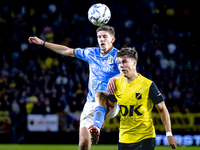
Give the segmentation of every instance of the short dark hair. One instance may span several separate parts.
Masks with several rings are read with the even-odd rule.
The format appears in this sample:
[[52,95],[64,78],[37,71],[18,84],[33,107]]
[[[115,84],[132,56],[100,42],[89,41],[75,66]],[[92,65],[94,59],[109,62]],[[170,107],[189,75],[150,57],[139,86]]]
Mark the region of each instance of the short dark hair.
[[119,57],[125,56],[125,55],[129,57],[130,58],[132,58],[136,60],[137,62],[138,60],[138,54],[134,46],[133,48],[131,47],[125,47],[127,48],[123,48],[117,52],[116,56]]
[[113,36],[115,36],[115,31],[113,27],[107,25],[103,25],[103,26],[98,27],[96,31],[97,34],[99,31],[105,31],[112,35]]

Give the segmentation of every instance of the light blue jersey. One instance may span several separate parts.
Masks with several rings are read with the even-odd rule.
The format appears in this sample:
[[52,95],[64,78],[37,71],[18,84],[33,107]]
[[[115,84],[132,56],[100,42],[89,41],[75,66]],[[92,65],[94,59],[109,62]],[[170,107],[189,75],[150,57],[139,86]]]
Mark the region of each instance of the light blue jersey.
[[120,74],[120,72],[118,68],[118,57],[117,59],[116,54],[118,51],[115,47],[111,48],[111,50],[104,55],[100,52],[100,48],[95,47],[86,48],[84,49],[79,48],[75,49],[75,53],[74,51],[76,57],[89,63],[89,85],[88,83],[89,92],[87,96],[87,102],[95,102],[95,93],[98,91],[107,91],[107,84],[111,78],[119,74]]

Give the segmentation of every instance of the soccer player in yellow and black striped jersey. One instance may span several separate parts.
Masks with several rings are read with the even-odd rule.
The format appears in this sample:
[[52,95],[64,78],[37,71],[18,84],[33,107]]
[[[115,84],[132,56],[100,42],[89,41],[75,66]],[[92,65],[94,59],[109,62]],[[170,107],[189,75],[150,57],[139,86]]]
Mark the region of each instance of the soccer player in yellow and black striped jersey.
[[136,68],[138,57],[137,51],[133,48],[122,48],[117,54],[119,64],[119,68],[123,76],[115,80],[116,89],[114,95],[110,95],[109,93],[105,92],[97,92],[95,96],[96,99],[99,99],[100,103],[98,105],[106,108],[106,99],[114,103],[117,102],[119,103],[121,116],[120,121],[119,141],[118,150],[154,150],[155,146],[155,136],[156,136],[152,118],[152,114],[151,114],[154,104],[160,114],[161,119],[165,127],[167,139],[172,149],[175,149],[177,146],[177,140],[173,136],[171,130],[171,124],[169,114],[161,94],[154,82],[137,73]]

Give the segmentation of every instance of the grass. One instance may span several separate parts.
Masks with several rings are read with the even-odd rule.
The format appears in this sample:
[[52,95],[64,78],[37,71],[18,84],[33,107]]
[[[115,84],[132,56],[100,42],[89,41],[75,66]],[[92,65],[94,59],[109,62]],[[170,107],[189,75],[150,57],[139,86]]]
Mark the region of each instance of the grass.
[[[62,144],[64,145],[57,144],[59,145],[45,144],[0,144],[0,150],[78,150],[78,145]],[[118,148],[118,146],[116,145],[104,145],[98,144],[100,145],[92,145],[91,150],[117,150]],[[179,147],[175,150],[200,150],[200,147],[198,146],[187,146],[185,147],[181,146],[177,146]],[[155,150],[173,150],[168,146],[156,146]]]

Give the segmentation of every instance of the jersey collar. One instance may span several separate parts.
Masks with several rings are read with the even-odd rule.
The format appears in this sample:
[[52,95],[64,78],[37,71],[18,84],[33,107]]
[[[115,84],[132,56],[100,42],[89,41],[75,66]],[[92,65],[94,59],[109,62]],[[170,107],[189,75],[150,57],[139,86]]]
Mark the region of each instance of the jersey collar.
[[134,80],[130,82],[130,83],[126,81],[124,75],[123,78],[124,82],[125,80],[125,84],[130,84],[128,85],[135,83],[135,80],[139,80],[139,79],[142,75],[139,73],[137,73],[138,75]]
[[104,56],[113,49],[113,45],[110,49],[103,53],[103,52],[100,53]]

